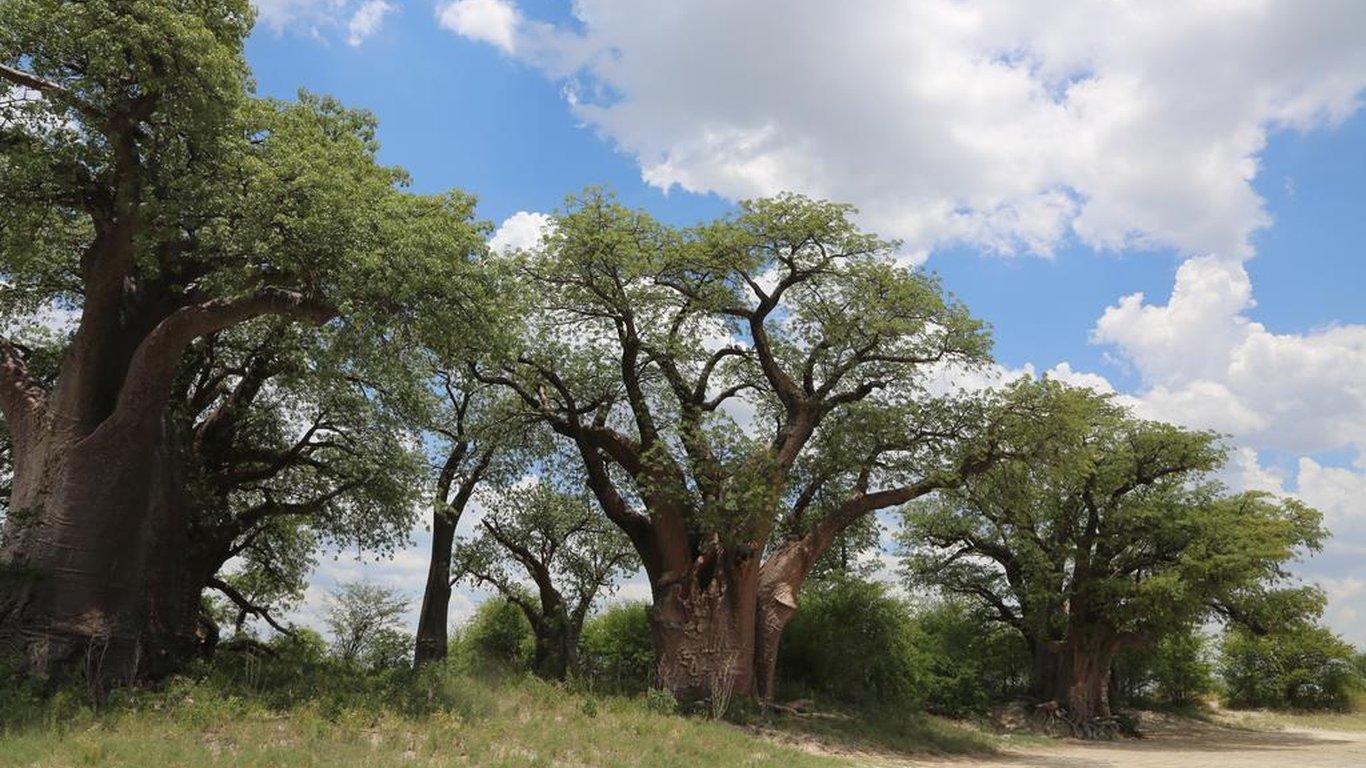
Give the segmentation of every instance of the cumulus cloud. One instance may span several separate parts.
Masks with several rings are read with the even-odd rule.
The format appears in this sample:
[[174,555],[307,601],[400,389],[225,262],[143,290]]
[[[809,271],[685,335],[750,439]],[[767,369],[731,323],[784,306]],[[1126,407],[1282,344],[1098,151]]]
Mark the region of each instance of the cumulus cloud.
[[384,16],[396,8],[384,0],[368,0],[355,10],[348,23],[348,44],[358,46],[367,38],[379,31],[383,23]]
[[278,34],[290,33],[303,35],[321,41],[331,40],[344,33],[346,42],[353,47],[359,45],[367,38],[380,30],[385,16],[398,9],[397,5],[386,0],[251,0],[257,11],[258,25]]
[[1338,325],[1303,334],[1276,334],[1246,315],[1255,306],[1249,277],[1241,262],[1211,257],[1188,259],[1177,271],[1173,293],[1165,305],[1149,303],[1141,292],[1127,296],[1106,310],[1094,326],[1092,341],[1111,346],[1120,358],[1131,363],[1149,388],[1141,397],[1145,409],[1154,416],[1227,432],[1261,447],[1304,453],[1366,446],[1366,325]]
[[[1224,481],[1234,490],[1260,490],[1294,495],[1321,511],[1332,536],[1324,551],[1301,565],[1300,574],[1324,587],[1329,597],[1328,622],[1355,642],[1366,642],[1366,620],[1352,607],[1366,583],[1366,406],[1366,325],[1338,325],[1302,334],[1277,334],[1248,316],[1255,304],[1251,282],[1241,261],[1211,257],[1187,259],[1177,271],[1172,295],[1166,304],[1150,303],[1142,293],[1128,295],[1106,310],[1093,328],[1092,341],[1108,346],[1138,373],[1145,385],[1133,398],[1139,411],[1150,417],[1223,432],[1238,446],[1224,472]],[[1292,472],[1262,465],[1260,451],[1298,456]],[[1357,456],[1355,466],[1330,466],[1308,455],[1325,452]]]
[[518,211],[504,220],[489,241],[489,250],[499,254],[531,249],[538,245],[551,226],[551,217],[544,213],[536,212]]
[[1269,222],[1263,203],[1251,185],[1269,132],[1287,128],[1308,130],[1340,121],[1359,107],[1366,80],[1366,5],[1354,0],[1267,0],[1258,3],[1052,1],[1024,4],[995,0],[873,0],[842,4],[714,0],[682,0],[664,5],[624,0],[581,0],[574,5],[576,24],[557,27],[528,18],[509,0],[458,0],[440,10],[442,26],[525,59],[562,83],[574,113],[637,160],[648,183],[741,198],[788,189],[858,203],[869,226],[906,240],[907,253],[921,255],[938,244],[964,242],[995,251],[1048,253],[1071,236],[1097,248],[1172,247],[1186,252],[1249,256],[1249,235]]
[[512,4],[503,0],[456,0],[438,8],[437,15],[440,26],[470,39],[488,43],[508,53],[514,53],[517,47],[515,42],[521,22],[521,15]]

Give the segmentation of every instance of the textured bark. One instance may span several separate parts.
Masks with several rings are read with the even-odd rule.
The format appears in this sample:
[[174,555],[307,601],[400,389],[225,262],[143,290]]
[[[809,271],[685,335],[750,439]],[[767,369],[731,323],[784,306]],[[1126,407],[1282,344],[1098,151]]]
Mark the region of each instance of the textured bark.
[[59,441],[56,434],[26,447],[15,479],[11,518],[7,523],[4,560],[14,571],[0,596],[0,639],[23,656],[24,669],[39,676],[78,674],[95,684],[114,683],[162,673],[195,648],[199,590],[188,572],[189,543],[183,480],[176,442],[162,421],[149,428],[101,429],[79,440]]
[[744,559],[707,577],[694,571],[678,582],[656,588],[656,597],[651,616],[652,631],[658,658],[658,676],[661,686],[682,702],[715,701],[732,697],[753,697],[757,691],[755,669],[758,567],[752,559]]
[[797,596],[817,557],[816,553],[803,541],[788,546],[771,556],[761,570],[757,595],[756,660],[757,693],[762,700],[771,702],[776,694],[776,672],[780,644],[783,632],[797,610]]
[[543,618],[535,628],[535,639],[532,666],[534,672],[542,679],[564,681],[570,673],[578,671],[578,648],[580,624],[577,628],[569,616],[563,614],[555,617]]
[[1061,641],[1039,641],[1035,643],[1034,692],[1040,699],[1055,701],[1065,708],[1069,718],[1077,722],[1098,718],[1109,718],[1112,713],[1110,705],[1110,685],[1112,665],[1121,643],[1107,632],[1073,632],[1068,639]]

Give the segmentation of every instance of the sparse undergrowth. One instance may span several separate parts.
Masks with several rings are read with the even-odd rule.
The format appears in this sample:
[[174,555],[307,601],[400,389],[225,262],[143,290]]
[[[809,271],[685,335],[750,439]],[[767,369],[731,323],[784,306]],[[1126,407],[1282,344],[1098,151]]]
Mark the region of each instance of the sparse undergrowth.
[[1220,710],[1214,719],[1221,724],[1258,729],[1299,729],[1356,732],[1366,732],[1366,693],[1356,692],[1351,697],[1350,708],[1346,711],[1287,711],[1265,710]]
[[216,665],[170,682],[161,690],[116,694],[98,711],[73,691],[42,698],[11,691],[5,695],[0,720],[0,766],[300,766],[364,765],[368,768],[439,765],[502,766],[778,766],[800,768],[848,765],[842,758],[779,742],[817,743],[829,752],[864,751],[958,752],[991,749],[992,738],[939,719],[910,713],[822,719],[750,715],[751,728],[671,713],[647,696],[601,696],[520,676],[476,675],[440,666],[420,673],[365,674],[327,665],[288,675],[281,664],[269,662],[235,667]]

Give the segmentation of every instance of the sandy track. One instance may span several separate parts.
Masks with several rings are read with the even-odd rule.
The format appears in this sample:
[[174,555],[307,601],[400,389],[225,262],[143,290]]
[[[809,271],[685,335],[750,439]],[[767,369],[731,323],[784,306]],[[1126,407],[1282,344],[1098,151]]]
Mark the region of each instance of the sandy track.
[[1148,729],[1149,739],[1094,743],[1066,742],[1041,747],[1012,750],[997,757],[890,761],[869,760],[869,766],[918,766],[1016,768],[1185,768],[1208,766],[1212,768],[1366,768],[1366,734],[1322,731],[1289,731],[1267,732],[1239,730],[1186,721],[1180,724],[1160,724]]

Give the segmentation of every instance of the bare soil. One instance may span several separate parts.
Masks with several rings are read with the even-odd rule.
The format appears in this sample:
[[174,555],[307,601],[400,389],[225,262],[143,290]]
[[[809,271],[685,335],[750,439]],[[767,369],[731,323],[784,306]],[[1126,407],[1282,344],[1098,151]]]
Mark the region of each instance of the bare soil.
[[995,768],[1187,768],[1208,766],[1214,768],[1366,768],[1366,733],[1311,730],[1289,730],[1271,731],[1234,728],[1181,718],[1144,719],[1145,738],[1103,742],[1058,741],[1037,746],[1013,747],[999,755],[984,757],[896,759],[859,755],[860,766],[938,766],[942,768],[966,768],[980,766]]

